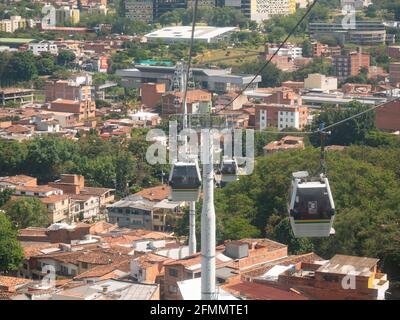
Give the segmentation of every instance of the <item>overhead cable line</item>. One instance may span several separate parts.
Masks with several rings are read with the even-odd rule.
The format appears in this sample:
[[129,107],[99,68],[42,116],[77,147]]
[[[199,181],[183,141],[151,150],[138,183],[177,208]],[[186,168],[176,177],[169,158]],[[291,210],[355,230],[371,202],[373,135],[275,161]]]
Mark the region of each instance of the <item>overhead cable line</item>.
[[225,108],[229,106],[230,105],[242,95],[254,82],[257,78],[262,72],[271,62],[273,59],[279,52],[287,42],[311,11],[315,5],[320,1],[318,0],[314,0],[314,1],[307,9],[305,13],[297,23],[277,49],[263,66],[258,70],[256,74],[248,84],[237,94],[235,98],[225,105],[224,106]]

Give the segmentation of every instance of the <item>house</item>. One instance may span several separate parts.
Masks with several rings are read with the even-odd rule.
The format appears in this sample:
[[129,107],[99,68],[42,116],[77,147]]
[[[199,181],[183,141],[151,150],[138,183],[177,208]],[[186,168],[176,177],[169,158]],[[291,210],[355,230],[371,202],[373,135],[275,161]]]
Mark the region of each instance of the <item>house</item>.
[[10,188],[15,189],[16,186],[37,186],[37,178],[28,176],[26,175],[15,175],[17,176],[1,177],[0,178],[0,190],[7,189],[5,188]]
[[80,121],[95,117],[95,108],[96,110],[95,102],[90,100],[70,100],[58,98],[50,103],[50,110],[56,112],[62,112],[73,113]]
[[110,279],[91,284],[86,284],[72,288],[63,290],[53,294],[49,300],[159,300],[159,286],[154,284],[142,284],[118,280]]
[[136,229],[140,228],[158,231],[166,231],[173,230],[176,226],[177,222],[183,217],[183,212],[184,202],[175,202],[168,199],[170,195],[171,191],[170,187],[162,185],[157,187],[147,188],[110,205],[107,208],[109,220],[110,223],[118,224],[118,226]]
[[[225,284],[234,283],[240,280],[241,274],[254,268],[272,261],[282,259],[288,256],[287,246],[268,239],[245,239],[238,241],[226,241],[223,245],[216,247],[216,279],[219,284]],[[181,298],[178,288],[178,282],[201,277],[201,254],[196,254],[186,258],[164,263],[165,273],[164,283],[165,289],[165,299],[170,300],[177,300]]]
[[22,287],[32,283],[32,280],[16,277],[0,275],[0,293],[3,292],[9,292],[7,293],[15,292]]
[[264,155],[268,155],[273,153],[277,151],[282,151],[295,149],[299,149],[301,150],[305,148],[304,143],[304,137],[288,136],[284,136],[281,140],[277,141],[273,141],[269,143],[263,148],[264,152]]
[[279,275],[278,280],[279,287],[286,288],[294,288],[299,291],[303,292],[319,300],[384,300],[386,291],[389,287],[389,282],[386,274],[380,273],[377,268],[378,259],[343,255],[335,255],[331,260],[314,263],[301,263],[296,265],[294,269],[290,269]]
[[44,197],[39,197],[39,199],[46,207],[48,212],[49,220],[50,224],[61,222],[65,222],[70,220],[70,207],[71,203],[68,195],[61,194],[63,195],[52,195]]
[[[108,204],[114,201],[114,195],[115,189],[107,188],[93,187],[89,187],[85,186],[85,180],[84,176],[73,174],[61,174],[60,179],[53,182],[49,182],[49,185],[63,190],[65,194],[74,195],[74,199],[79,199],[80,201],[83,199],[87,199],[91,201],[92,200],[86,196],[89,196],[96,197],[100,208],[105,208],[107,204]],[[85,196],[80,198],[75,195]]]
[[[187,103],[187,113],[191,114],[200,113],[209,113],[211,110],[212,100],[212,96],[210,92],[204,90],[196,89],[188,90],[186,99]],[[183,112],[182,100],[183,98],[183,93],[179,91],[167,93],[162,96],[162,109],[161,113],[163,117],[174,114],[181,113]]]

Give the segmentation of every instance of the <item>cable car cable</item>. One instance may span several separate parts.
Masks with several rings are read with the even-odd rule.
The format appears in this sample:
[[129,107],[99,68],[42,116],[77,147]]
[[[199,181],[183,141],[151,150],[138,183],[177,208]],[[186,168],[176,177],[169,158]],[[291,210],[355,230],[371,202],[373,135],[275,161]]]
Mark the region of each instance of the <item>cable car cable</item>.
[[258,70],[256,74],[252,79],[236,96],[236,97],[225,105],[224,104],[224,108],[228,107],[230,105],[236,100],[250,87],[265,68],[270,64],[274,57],[278,55],[279,52],[287,42],[289,39],[294,33],[300,25],[309,14],[313,8],[319,1],[320,0],[314,0],[314,1],[307,9],[305,13],[290,32],[284,40],[279,46],[278,48],[272,55],[264,65]]

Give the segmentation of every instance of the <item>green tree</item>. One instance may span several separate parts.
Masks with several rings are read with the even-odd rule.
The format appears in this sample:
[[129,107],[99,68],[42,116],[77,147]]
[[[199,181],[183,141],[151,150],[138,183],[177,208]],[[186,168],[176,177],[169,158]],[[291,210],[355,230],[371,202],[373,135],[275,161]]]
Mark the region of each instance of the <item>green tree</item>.
[[17,233],[8,219],[4,213],[0,209],[0,273],[4,272],[17,271],[21,266],[24,259],[24,255],[23,250],[20,244],[17,240]]
[[75,61],[76,57],[74,53],[74,52],[67,50],[61,50],[58,55],[57,58],[57,63],[58,65],[70,67]]
[[36,66],[35,59],[31,51],[26,51],[24,52],[17,52],[13,54],[7,66],[7,77],[15,82],[22,81],[29,81],[37,77],[38,73]]
[[47,227],[49,223],[48,213],[46,207],[38,198],[32,197],[18,197],[18,198],[8,201],[2,208],[12,223],[17,229],[21,229],[29,227]]
[[307,40],[304,41],[302,45],[302,52],[304,57],[312,57],[313,55],[313,47],[311,41],[307,39]]
[[224,223],[223,235],[225,239],[236,240],[248,238],[256,238],[260,236],[260,232],[256,226],[250,224],[248,220],[242,217],[233,217],[227,219]]
[[[372,112],[368,112],[356,118],[350,119],[350,120],[336,126],[331,129],[331,134],[327,136],[326,144],[347,145],[358,143],[364,143],[366,135],[371,131],[375,129],[375,114]],[[357,102],[351,102],[341,107],[337,108],[328,106],[323,108],[322,112],[314,119],[312,128],[317,129],[320,123],[323,123],[327,126],[338,122],[368,109],[369,107]],[[314,145],[318,145],[319,137],[313,134],[310,139]]]
[[5,189],[1,191],[0,192],[0,208],[11,199],[11,195],[14,193],[12,189]]

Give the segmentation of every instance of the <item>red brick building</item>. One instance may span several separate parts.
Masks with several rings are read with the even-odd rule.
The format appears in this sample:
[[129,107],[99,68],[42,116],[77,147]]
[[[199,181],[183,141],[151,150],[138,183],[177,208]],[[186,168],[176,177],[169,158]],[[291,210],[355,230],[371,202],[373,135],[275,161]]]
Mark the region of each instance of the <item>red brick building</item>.
[[[210,92],[204,90],[196,89],[194,90],[188,90],[187,95],[187,111],[190,115],[190,113],[208,112],[211,110],[211,106],[212,96]],[[170,115],[172,114],[183,113],[183,108],[182,104],[183,96],[182,92],[171,92],[163,95],[162,100],[162,116]]]
[[381,107],[376,109],[376,125],[379,130],[391,132],[400,130],[400,101],[396,100],[398,101],[389,102],[385,104],[385,105]]
[[72,113],[76,115],[79,121],[86,120],[95,117],[95,113],[96,109],[95,102],[90,100],[83,100],[81,101],[77,100],[57,99],[52,101],[50,105],[50,110],[56,112],[65,112]]
[[156,107],[161,104],[163,94],[165,94],[166,90],[165,83],[144,83],[141,88],[140,91],[142,102],[146,107],[151,108],[151,109]]

